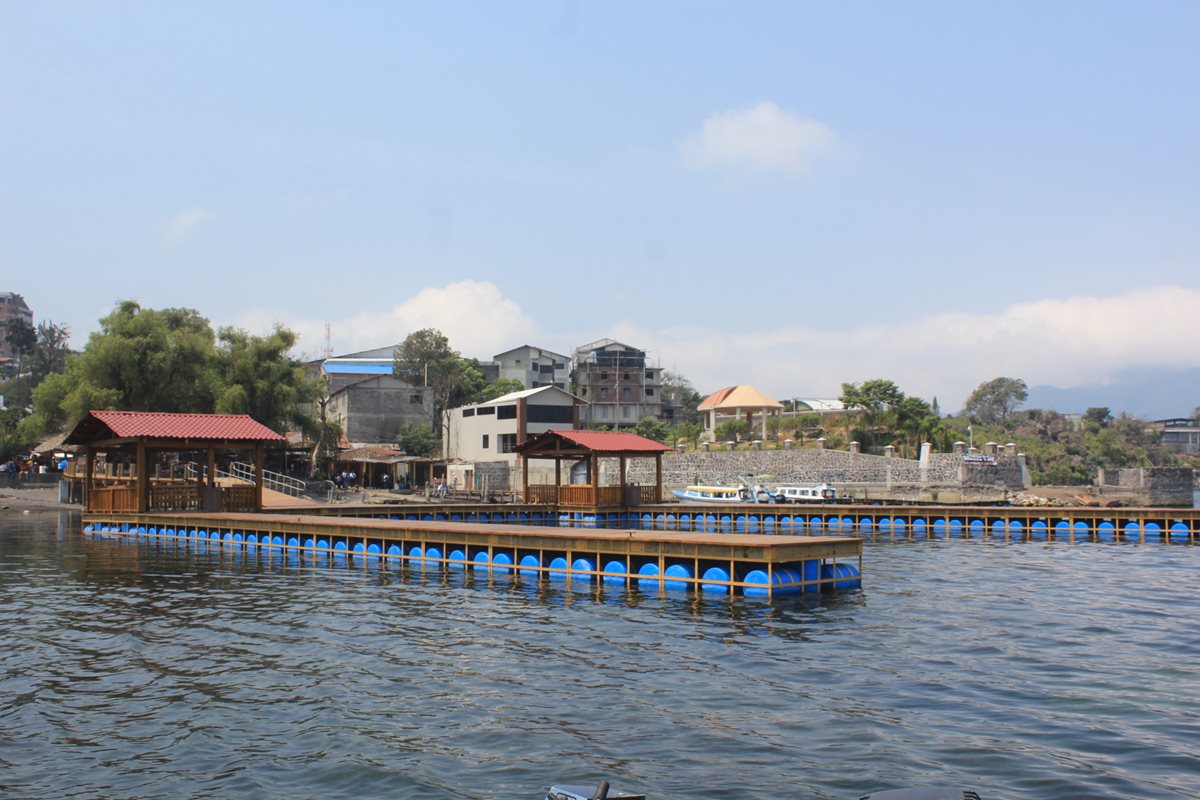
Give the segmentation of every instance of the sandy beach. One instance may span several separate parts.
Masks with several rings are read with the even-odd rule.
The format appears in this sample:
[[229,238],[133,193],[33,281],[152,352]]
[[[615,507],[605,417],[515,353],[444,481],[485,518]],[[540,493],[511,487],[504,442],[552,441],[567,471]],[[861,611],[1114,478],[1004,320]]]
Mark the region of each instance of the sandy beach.
[[[0,511],[28,511],[64,508],[73,507],[59,502],[59,488],[55,485],[51,486],[22,489],[0,489]],[[72,506],[78,510],[80,506]]]

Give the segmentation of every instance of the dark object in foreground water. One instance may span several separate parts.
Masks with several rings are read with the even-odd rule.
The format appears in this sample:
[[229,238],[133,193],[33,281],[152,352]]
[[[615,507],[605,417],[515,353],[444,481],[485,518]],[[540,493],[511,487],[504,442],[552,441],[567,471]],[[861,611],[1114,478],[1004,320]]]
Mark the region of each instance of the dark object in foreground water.
[[890,790],[865,795],[858,800],[981,800],[980,795],[973,790],[960,788],[942,787],[934,788],[911,788]]

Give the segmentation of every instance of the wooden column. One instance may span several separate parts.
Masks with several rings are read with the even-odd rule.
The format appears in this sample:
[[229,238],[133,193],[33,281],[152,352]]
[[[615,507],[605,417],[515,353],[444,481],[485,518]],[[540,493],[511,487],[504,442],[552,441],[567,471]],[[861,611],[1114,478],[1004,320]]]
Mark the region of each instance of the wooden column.
[[518,457],[520,461],[522,469],[522,499],[524,503],[529,503],[529,480],[528,457],[521,453]]
[[90,445],[86,449],[86,460],[85,477],[82,502],[84,509],[90,511],[89,505],[92,492],[92,489],[96,451]]
[[264,447],[262,443],[255,444],[254,456],[255,474],[255,504],[256,510],[261,511],[263,507],[263,501],[265,477],[264,461],[265,459]]
[[207,452],[207,460],[208,486],[212,487],[216,485],[216,451],[215,446],[209,445]]
[[149,510],[149,472],[148,455],[145,440],[139,438],[136,444],[136,465],[137,469],[136,484],[136,509],[138,513],[144,513]]
[[662,483],[662,454],[660,453],[656,455],[656,474],[655,497],[655,502],[659,503],[663,502]]

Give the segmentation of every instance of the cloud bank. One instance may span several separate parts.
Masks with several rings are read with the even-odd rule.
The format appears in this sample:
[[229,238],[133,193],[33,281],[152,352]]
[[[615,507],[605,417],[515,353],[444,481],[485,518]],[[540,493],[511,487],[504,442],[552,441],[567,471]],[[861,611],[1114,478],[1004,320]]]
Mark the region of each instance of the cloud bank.
[[[871,324],[837,330],[784,326],[735,335],[703,325],[653,328],[629,321],[615,321],[606,329],[592,331],[584,337],[543,331],[529,314],[491,283],[470,280],[424,289],[388,311],[363,313],[330,322],[336,354],[396,344],[415,329],[439,328],[464,355],[485,358],[523,343],[567,354],[586,342],[608,336],[648,351],[654,363],[686,376],[702,392],[749,382],[774,397],[834,398],[840,394],[841,383],[880,378],[893,380],[908,394],[938,400],[944,411],[956,412],[967,395],[982,382],[1002,375],[1023,379],[1031,386],[1042,384],[1064,387],[1102,383],[1129,367],[1200,368],[1200,352],[1194,345],[1200,311],[1200,290],[1161,286],[1109,297],[1085,296],[1031,301],[996,311],[964,311],[936,314],[912,322]],[[302,350],[313,358],[321,353],[326,322],[273,317],[302,334]],[[272,317],[259,312],[236,323],[251,330],[269,330]],[[1196,401],[1190,397],[1184,403],[1189,410]]]
[[800,118],[786,112],[774,103],[764,101],[747,110],[726,112],[712,116],[703,122],[700,129],[681,144],[680,155],[684,164],[694,168],[721,167],[800,174],[808,169],[815,158],[830,148],[836,138],[831,128],[820,122]]

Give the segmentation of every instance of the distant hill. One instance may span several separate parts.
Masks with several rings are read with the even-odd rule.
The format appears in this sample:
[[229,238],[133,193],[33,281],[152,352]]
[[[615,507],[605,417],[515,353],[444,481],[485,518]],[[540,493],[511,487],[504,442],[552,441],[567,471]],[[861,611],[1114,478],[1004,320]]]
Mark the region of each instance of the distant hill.
[[1128,368],[1115,374],[1113,382],[1103,385],[1098,384],[1066,388],[1043,385],[1029,387],[1029,397],[1021,408],[1054,410],[1063,413],[1081,413],[1091,407],[1107,407],[1114,416],[1123,412],[1142,418],[1152,420],[1191,416],[1193,409],[1200,405],[1200,368],[1185,369],[1153,368]]

